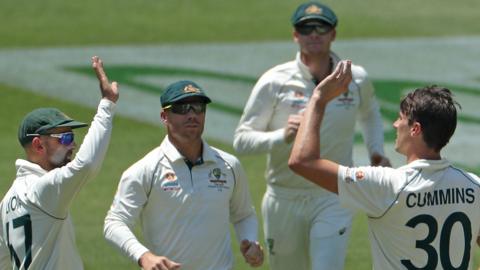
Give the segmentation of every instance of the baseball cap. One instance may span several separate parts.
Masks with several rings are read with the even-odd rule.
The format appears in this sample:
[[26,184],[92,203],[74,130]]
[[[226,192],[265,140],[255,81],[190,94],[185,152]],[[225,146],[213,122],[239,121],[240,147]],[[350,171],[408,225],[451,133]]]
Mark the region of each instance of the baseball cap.
[[23,146],[32,141],[33,137],[32,134],[45,135],[50,130],[57,127],[70,127],[73,129],[87,126],[88,124],[76,121],[65,114],[59,110],[55,108],[38,108],[27,114],[22,121],[19,128],[18,133],[18,139],[21,145]]
[[186,80],[181,80],[183,81],[178,81],[169,85],[161,96],[160,98],[161,106],[164,107],[167,105],[177,102],[188,97],[200,97],[206,103],[210,103],[211,99],[207,97],[203,89],[199,85],[192,81]]
[[333,11],[327,6],[317,2],[308,2],[300,5],[296,10],[292,16],[291,21],[293,26],[297,25],[308,20],[319,20],[328,24],[334,27],[336,26],[338,21],[337,17]]

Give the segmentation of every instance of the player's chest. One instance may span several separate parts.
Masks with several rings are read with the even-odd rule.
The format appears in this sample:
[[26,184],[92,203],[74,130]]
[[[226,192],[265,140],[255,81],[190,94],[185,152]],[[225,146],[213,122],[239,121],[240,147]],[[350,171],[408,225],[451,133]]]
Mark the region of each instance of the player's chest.
[[235,180],[233,172],[230,168],[223,166],[194,166],[191,168],[181,166],[168,166],[161,169],[157,175],[152,190],[163,203],[171,204],[186,203],[198,204],[221,203],[224,201],[229,201],[235,185]]
[[[303,111],[306,107],[316,85],[308,81],[289,81],[277,92],[276,99],[275,115],[280,115],[284,114],[288,115],[297,113]],[[360,104],[360,92],[357,85],[351,82],[347,91],[336,98],[329,103],[327,110],[336,111],[342,114],[349,113],[355,114]]]

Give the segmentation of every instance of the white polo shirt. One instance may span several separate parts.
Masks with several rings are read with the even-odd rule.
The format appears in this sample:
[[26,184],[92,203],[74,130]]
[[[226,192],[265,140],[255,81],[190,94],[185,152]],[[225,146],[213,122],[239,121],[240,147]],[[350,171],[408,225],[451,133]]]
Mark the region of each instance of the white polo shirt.
[[99,170],[106,153],[110,139],[115,103],[102,98],[97,112],[87,134],[74,159],[66,165],[47,172],[38,165],[25,160],[19,159],[15,163],[17,170],[16,179],[0,204],[0,219],[2,227],[0,231],[0,269],[12,269],[13,262],[9,259],[17,261],[16,265],[21,269],[36,269],[47,270],[70,269],[79,270],[84,268],[75,243],[75,234],[69,209],[76,195],[89,179],[93,178]]
[[480,179],[476,176],[454,167],[447,161],[443,160],[417,160],[397,169],[377,167],[365,167],[351,168],[340,166],[338,175],[339,197],[343,205],[366,213],[368,217],[369,233],[372,251],[374,269],[454,269],[470,269],[480,228]]
[[[237,238],[253,240],[257,240],[257,223],[248,188],[246,176],[239,162],[234,156],[212,147],[203,141],[203,163],[189,168],[183,157],[171,143],[167,136],[159,146],[129,168],[123,174],[111,208],[106,217],[104,231],[106,238],[136,262],[148,250],[159,256],[165,256],[174,261],[182,264],[182,270],[194,269],[211,270],[231,269],[233,264],[230,235],[230,223],[236,224],[246,219],[253,218],[255,222]],[[144,244],[140,243],[132,232],[134,225],[140,218],[143,234]]]

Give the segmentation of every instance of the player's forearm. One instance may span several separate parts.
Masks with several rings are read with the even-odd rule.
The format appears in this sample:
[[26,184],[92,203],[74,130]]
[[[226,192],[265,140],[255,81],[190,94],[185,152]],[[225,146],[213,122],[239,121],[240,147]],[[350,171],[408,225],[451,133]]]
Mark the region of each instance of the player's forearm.
[[124,254],[134,261],[138,263],[139,258],[145,253],[149,251],[146,247],[139,242],[128,225],[117,218],[109,212],[105,220],[104,227],[104,236],[107,241],[122,252]]
[[252,214],[245,218],[235,223],[234,222],[234,227],[236,235],[238,242],[241,242],[242,240],[257,241],[258,241],[258,222],[255,213],[252,213]]
[[311,99],[306,111],[306,114],[300,125],[289,160],[288,164],[291,170],[308,180],[334,193],[338,193],[337,176],[338,164],[321,158],[320,153],[320,128],[323,117],[325,111],[326,103],[323,99],[314,95]]
[[236,133],[235,133],[233,145],[236,152],[240,154],[255,154],[266,153],[270,152],[273,147],[280,144],[284,144],[284,130],[282,129],[277,130],[273,131],[262,131],[248,130],[243,128],[241,129],[237,129]]
[[102,98],[96,114],[78,152],[73,160],[65,166],[57,170],[53,170],[46,174],[41,178],[42,184],[38,186],[43,189],[41,201],[44,208],[50,213],[58,217],[64,217],[71,203],[81,188],[88,180],[93,178],[97,173],[106,154],[111,134],[115,104]]
[[295,139],[289,161],[289,165],[291,169],[298,173],[306,166],[320,158],[320,128],[323,117],[325,111],[326,103],[322,101],[318,95],[313,95],[309,102]]

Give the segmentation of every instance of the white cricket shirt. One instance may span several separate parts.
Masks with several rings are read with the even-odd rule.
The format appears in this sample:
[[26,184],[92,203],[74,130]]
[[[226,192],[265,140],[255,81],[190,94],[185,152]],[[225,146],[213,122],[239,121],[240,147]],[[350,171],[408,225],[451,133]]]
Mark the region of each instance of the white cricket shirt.
[[480,227],[480,179],[476,176],[454,167],[447,161],[443,160],[417,160],[397,169],[378,167],[365,167],[351,168],[340,166],[338,173],[339,196],[341,203],[345,206],[365,212],[368,216],[369,231],[373,260],[373,268],[378,270],[393,269],[470,269]]
[[[145,252],[150,251],[159,256],[163,256],[182,264],[182,270],[196,269],[209,270],[231,269],[233,264],[230,235],[230,223],[239,224],[246,220],[255,221],[243,223],[249,227],[245,230],[237,230],[237,239],[257,240],[257,223],[248,188],[246,176],[237,158],[203,142],[203,163],[189,169],[183,157],[171,143],[167,136],[159,146],[124,172],[112,205],[105,219],[104,233],[107,240],[136,262]],[[144,244],[140,243],[132,232],[135,223],[140,218]]]
[[[287,161],[291,151],[292,145],[284,142],[284,131],[289,115],[298,114],[304,110],[315,86],[308,68],[300,59],[301,54],[297,53],[296,60],[274,67],[263,74],[254,87],[245,107],[234,137],[234,147],[238,153],[249,154],[268,153],[266,174],[267,184],[273,188],[277,186],[295,189],[310,189],[318,186],[293,173],[288,167]],[[320,150],[323,157],[341,164],[352,165],[352,154],[355,124],[358,119],[363,131],[369,153],[376,152],[383,155],[383,123],[374,94],[374,90],[365,70],[360,66],[352,65],[353,79],[348,88],[348,92],[331,101],[327,106],[321,128],[322,145]],[[340,61],[339,57],[332,53],[331,58],[334,66]]]
[[[75,244],[75,235],[69,208],[76,195],[87,181],[93,178],[100,168],[106,153],[111,133],[114,103],[103,98],[100,103],[96,114],[87,134],[74,159],[66,165],[47,172],[38,165],[22,159],[16,161],[17,174],[15,180],[0,204],[0,219],[2,227],[0,231],[0,269],[12,269],[12,263],[20,269],[62,270],[75,269],[83,269],[83,265]],[[13,262],[9,259],[11,255]]]

